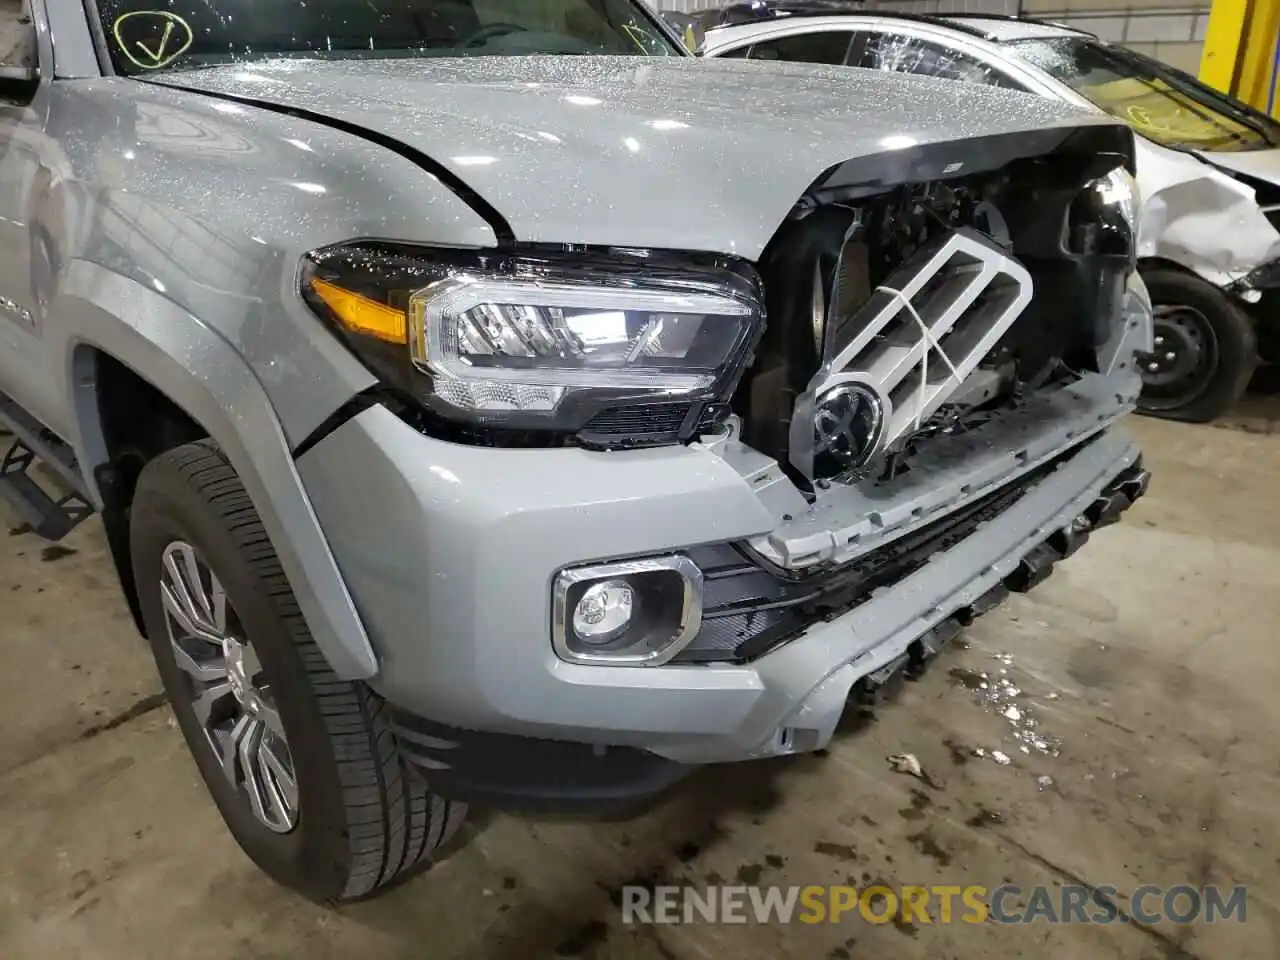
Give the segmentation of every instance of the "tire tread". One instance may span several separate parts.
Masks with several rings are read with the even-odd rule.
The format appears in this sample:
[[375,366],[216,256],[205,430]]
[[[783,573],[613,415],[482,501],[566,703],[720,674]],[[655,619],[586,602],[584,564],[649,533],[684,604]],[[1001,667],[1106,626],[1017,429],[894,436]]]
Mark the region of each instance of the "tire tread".
[[287,633],[315,696],[342,785],[349,858],[346,882],[338,900],[359,899],[427,864],[432,853],[452,836],[465,816],[465,807],[432,794],[399,754],[387,720],[388,705],[366,685],[337,678],[311,636],[291,588],[255,508],[229,461],[212,440],[201,440],[163,454],[215,512],[258,581],[262,584]]

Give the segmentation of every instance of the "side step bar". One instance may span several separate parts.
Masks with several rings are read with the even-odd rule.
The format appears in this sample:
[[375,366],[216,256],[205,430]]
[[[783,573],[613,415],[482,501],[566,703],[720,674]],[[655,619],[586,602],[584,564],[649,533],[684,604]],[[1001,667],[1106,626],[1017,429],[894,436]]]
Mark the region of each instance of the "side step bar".
[[[69,446],[42,426],[5,394],[0,393],[0,443],[11,439],[10,447],[0,460],[0,498],[10,503],[37,536],[54,541],[60,540],[94,512],[73,451]],[[45,464],[67,491],[57,498],[34,481],[31,472],[37,458]],[[12,437],[3,437],[6,430]]]

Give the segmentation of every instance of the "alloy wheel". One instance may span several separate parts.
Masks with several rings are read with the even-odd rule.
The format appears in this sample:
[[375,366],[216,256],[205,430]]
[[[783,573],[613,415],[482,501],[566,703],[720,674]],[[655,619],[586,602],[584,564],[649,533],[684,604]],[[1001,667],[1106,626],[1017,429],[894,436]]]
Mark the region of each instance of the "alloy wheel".
[[262,669],[256,650],[248,639],[220,581],[188,543],[173,542],[163,551],[160,587],[168,634],[176,665],[184,675],[186,695],[179,707],[191,710],[219,766],[234,789],[247,801],[255,818],[273,832],[286,834],[297,825],[299,811],[297,778],[273,690]]

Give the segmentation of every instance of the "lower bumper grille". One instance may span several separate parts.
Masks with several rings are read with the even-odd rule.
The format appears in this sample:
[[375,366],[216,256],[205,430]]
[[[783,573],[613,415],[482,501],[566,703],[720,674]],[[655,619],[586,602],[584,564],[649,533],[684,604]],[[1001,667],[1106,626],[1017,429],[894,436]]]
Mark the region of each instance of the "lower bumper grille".
[[868,599],[873,592],[894,585],[918,570],[936,553],[950,549],[975,532],[978,527],[1005,512],[1049,474],[1088,445],[1086,441],[1006,485],[953,512],[847,564],[794,577],[760,564],[746,551],[734,545],[718,545],[690,551],[690,556],[704,571],[705,588],[702,626],[697,636],[672,662],[676,663],[749,662],[788,642],[813,623],[840,617]]
[[578,441],[589,447],[634,447],[672,444],[690,439],[715,428],[728,414],[728,405],[717,403],[662,403],[607,410],[593,418],[578,434]]

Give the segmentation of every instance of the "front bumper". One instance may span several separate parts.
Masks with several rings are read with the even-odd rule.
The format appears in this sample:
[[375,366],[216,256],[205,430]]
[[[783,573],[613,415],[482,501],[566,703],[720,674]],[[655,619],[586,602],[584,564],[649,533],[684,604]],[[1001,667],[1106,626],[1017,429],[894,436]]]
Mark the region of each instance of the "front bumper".
[[[393,709],[393,726],[403,755],[416,765],[438,793],[468,802],[533,810],[625,812],[683,778],[694,767],[647,750],[471,731],[437,723],[398,708]],[[848,662],[807,697],[768,741],[766,754],[794,753],[823,748],[849,703],[864,709],[892,695],[906,679],[918,679],[935,658],[965,626],[1000,604],[1012,592],[1026,592],[1049,576],[1055,564],[1080,549],[1095,530],[1115,522],[1146,490],[1151,476],[1138,462],[1120,471],[1074,521],[1059,529],[1025,554],[1005,577],[968,604],[956,608],[893,655],[895,644],[868,660]]]
[[[567,765],[589,780],[580,744],[599,757],[604,746],[690,765],[816,750],[827,743],[855,685],[896,666],[922,636],[943,637],[954,619],[989,603],[1007,579],[1023,577],[1028,556],[1044,567],[1046,545],[1118,485],[1140,494],[1139,451],[1116,422],[1132,398],[1110,395],[1110,406],[1076,397],[1059,429],[1078,447],[1004,511],[894,584],[749,662],[633,668],[572,664],[557,658],[549,639],[551,580],[563,566],[679,550],[702,544],[759,541],[779,530],[779,510],[791,508],[771,472],[755,470],[702,445],[603,454],[576,449],[512,450],[455,445],[424,437],[382,407],[370,407],[299,459],[299,473],[381,659],[374,687],[400,711],[403,741],[438,781],[460,768],[449,753],[476,732],[559,741]],[[481,792],[498,797],[529,792],[500,778]],[[627,777],[613,769],[600,795],[622,796]],[[1031,442],[1011,461],[1036,466]],[[946,485],[935,478],[919,496],[934,498]],[[670,779],[646,767],[646,784]]]

